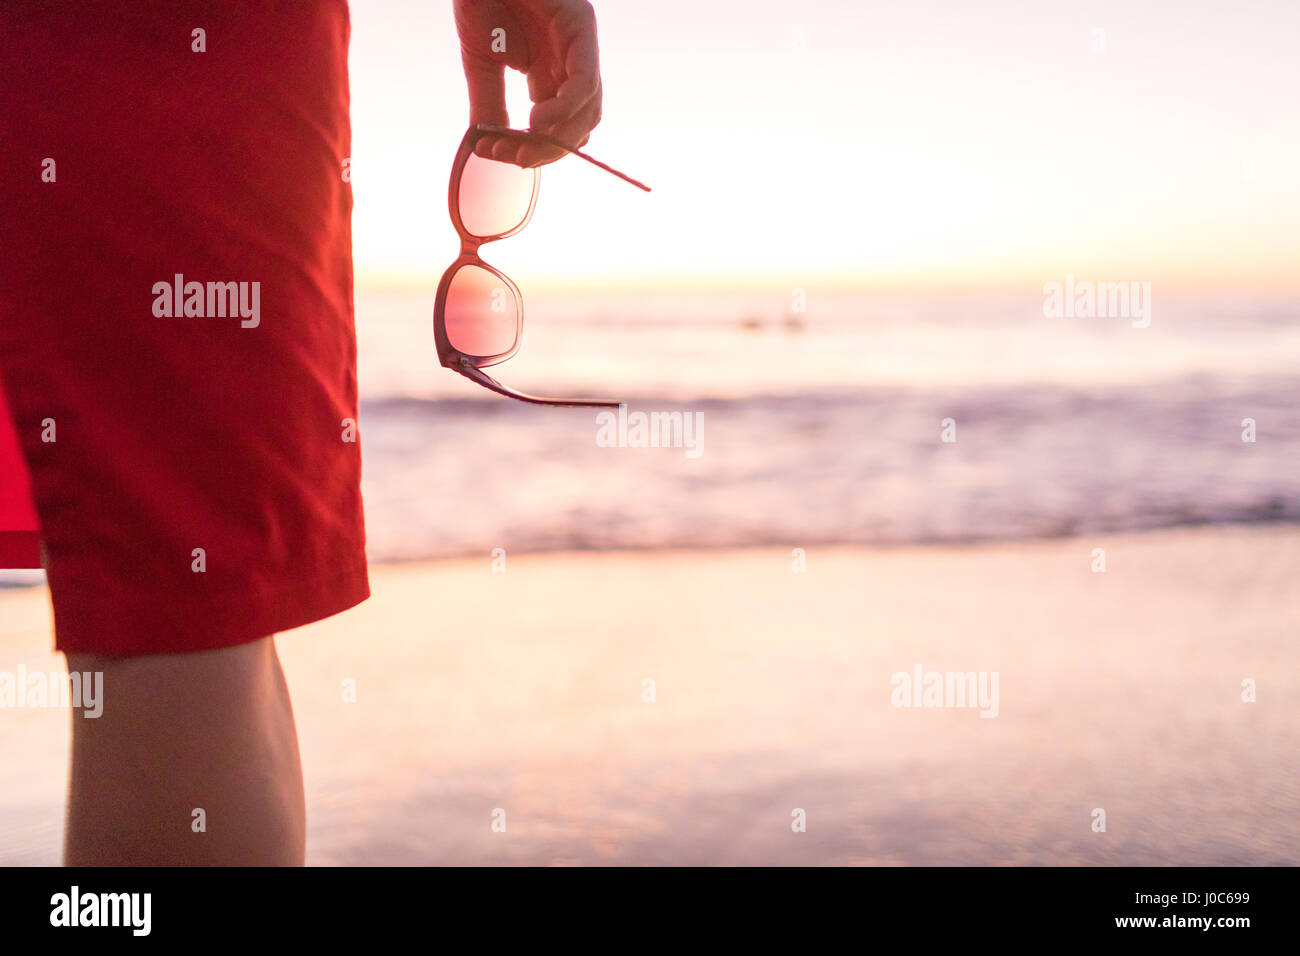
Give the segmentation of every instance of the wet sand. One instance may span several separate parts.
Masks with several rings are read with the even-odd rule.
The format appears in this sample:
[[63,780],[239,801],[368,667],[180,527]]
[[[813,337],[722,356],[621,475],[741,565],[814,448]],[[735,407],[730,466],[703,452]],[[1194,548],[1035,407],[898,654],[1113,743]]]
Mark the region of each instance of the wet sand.
[[[1300,856],[1300,529],[1258,525],[973,546],[809,549],[806,573],[793,573],[788,549],[510,556],[506,573],[493,573],[490,559],[377,567],[371,600],[355,610],[278,639],[296,708],[308,785],[310,864],[1297,864]],[[67,756],[67,711],[0,708],[0,865],[57,863]],[[987,720],[971,708],[892,707],[891,674],[925,671],[998,672],[998,715]],[[48,597],[43,589],[0,592],[0,670],[62,668],[50,647]],[[1093,548],[1105,548],[1107,572],[1092,572]],[[1246,678],[1257,681],[1257,702],[1240,699]],[[1106,833],[1092,831],[1094,807],[1106,811]],[[794,810],[806,813],[806,832],[791,832]],[[504,810],[505,832],[492,831],[496,810]],[[343,700],[348,680],[355,681],[356,702]]]

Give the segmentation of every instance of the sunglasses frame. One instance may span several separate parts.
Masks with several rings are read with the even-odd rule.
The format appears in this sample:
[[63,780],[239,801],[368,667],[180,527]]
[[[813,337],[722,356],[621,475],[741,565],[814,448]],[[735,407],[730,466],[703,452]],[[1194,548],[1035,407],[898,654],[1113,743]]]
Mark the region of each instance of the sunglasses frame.
[[[533,167],[533,187],[528,209],[519,224],[506,232],[480,238],[469,233],[460,216],[458,199],[460,183],[465,168],[480,139],[505,137],[552,146],[578,156],[647,191],[648,187],[550,136],[534,132],[479,124],[469,127],[461,141],[453,164],[448,193],[449,214],[461,243],[460,254],[444,273],[440,281],[435,300],[433,319],[435,345],[440,364],[503,396],[529,403],[557,407],[619,407],[620,401],[589,399],[539,397],[515,390],[497,381],[481,370],[505,361],[514,355],[521,345],[523,321],[523,301],[521,292],[512,280],[480,257],[479,248],[486,243],[508,238],[522,230],[532,218],[540,186],[540,168]],[[468,355],[451,346],[445,327],[445,307],[451,283],[458,272],[469,264],[481,268],[498,278],[514,298],[517,324],[512,347],[507,351],[487,356]]]

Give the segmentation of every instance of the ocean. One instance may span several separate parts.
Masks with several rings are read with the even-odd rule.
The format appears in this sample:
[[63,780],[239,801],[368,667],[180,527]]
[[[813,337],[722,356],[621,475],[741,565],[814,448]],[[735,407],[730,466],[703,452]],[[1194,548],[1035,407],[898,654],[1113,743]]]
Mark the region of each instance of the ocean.
[[357,304],[364,496],[370,557],[379,562],[506,552],[983,541],[1105,533],[1183,525],[1300,521],[1300,309],[1295,302],[1154,299],[1150,326],[1119,318],[1045,319],[1038,289],[1019,297],[813,296],[803,313],[790,314],[781,299],[715,295],[526,295],[528,311],[520,353],[491,371],[502,382],[533,393],[625,400],[629,412],[679,413],[701,423],[697,455],[679,447],[604,447],[596,410],[535,407],[498,397],[436,364],[430,327],[431,293],[358,291]]

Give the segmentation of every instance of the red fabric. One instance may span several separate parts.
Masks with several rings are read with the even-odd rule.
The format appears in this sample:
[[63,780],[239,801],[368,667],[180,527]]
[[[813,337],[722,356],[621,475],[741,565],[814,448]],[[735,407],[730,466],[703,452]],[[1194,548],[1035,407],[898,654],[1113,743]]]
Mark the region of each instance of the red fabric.
[[39,525],[31,497],[30,481],[11,422],[3,388],[0,388],[0,569],[32,569],[40,567],[39,542]]
[[[0,182],[0,376],[30,475],[44,546],[59,649],[114,654],[180,652],[235,645],[335,613],[368,596],[360,490],[360,444],[344,440],[344,419],[357,419],[350,232],[351,192],[340,171],[350,151],[346,60],[349,26],[345,3],[28,3],[7,1],[0,11]],[[157,283],[173,284],[177,275],[204,284],[203,307],[209,307],[206,283],[245,283],[248,305],[258,282],[259,324],[233,316],[159,316]],[[56,441],[40,439],[44,420],[55,422]],[[203,29],[206,52],[194,52],[193,30]],[[47,157],[55,161],[53,182],[41,181]]]
[[36,569],[41,567],[39,548],[39,527],[31,500],[30,484],[3,400],[3,390],[0,388],[0,569]]

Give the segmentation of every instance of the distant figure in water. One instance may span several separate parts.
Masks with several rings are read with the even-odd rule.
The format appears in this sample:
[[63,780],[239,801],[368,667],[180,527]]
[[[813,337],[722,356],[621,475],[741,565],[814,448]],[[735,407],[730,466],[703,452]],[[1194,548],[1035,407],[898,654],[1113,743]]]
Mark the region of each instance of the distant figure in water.
[[[360,484],[352,265],[348,53],[350,22],[346,0],[283,4],[223,3],[105,4],[83,0],[6,0],[2,10],[0,126],[0,236],[0,378],[30,483],[54,614],[55,642],[73,672],[102,679],[102,715],[74,717],[64,859],[69,865],[302,865],[305,860],[305,801],[296,727],[273,636],[352,607],[369,597]],[[602,99],[595,16],[586,0],[454,0],[471,123],[507,126],[505,68],[527,73],[534,129],[580,147],[600,120]],[[557,160],[565,151],[501,141],[495,158],[529,166]],[[163,294],[178,301],[151,313],[150,302]]]
[[[805,328],[806,323],[802,315],[794,312],[788,312],[781,323],[783,329],[789,333],[801,333]],[[760,316],[749,315],[742,318],[739,323],[742,331],[747,332],[763,331],[767,324],[766,320]]]

